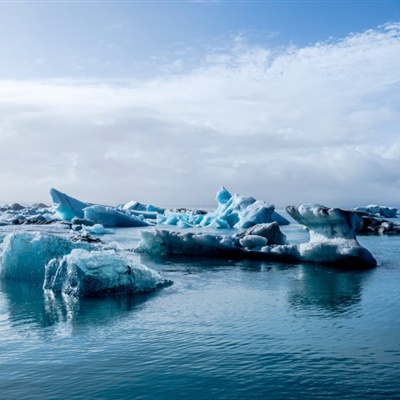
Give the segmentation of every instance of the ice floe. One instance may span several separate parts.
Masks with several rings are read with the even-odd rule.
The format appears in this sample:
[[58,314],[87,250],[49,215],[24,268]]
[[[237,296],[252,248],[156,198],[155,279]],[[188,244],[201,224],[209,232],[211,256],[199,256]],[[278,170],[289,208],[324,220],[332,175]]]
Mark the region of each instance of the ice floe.
[[114,250],[98,251],[89,251],[81,249],[74,249],[70,254],[66,255],[60,259],[53,259],[45,266],[45,274],[44,289],[49,289],[53,291],[78,296],[87,296],[100,294],[119,293],[132,293],[152,291],[168,283],[159,273],[143,265],[128,262],[125,258],[119,255]]
[[27,282],[45,289],[78,296],[83,296],[107,293],[132,293],[155,290],[162,285],[170,282],[161,277],[159,273],[144,266],[133,262],[120,255],[114,250],[105,250],[95,246],[87,241],[81,241],[79,237],[71,238],[40,232],[17,232],[9,235],[3,241],[0,256],[0,277],[10,279]]
[[211,256],[225,257],[260,258],[273,261],[308,262],[315,262],[331,264],[346,268],[370,268],[376,266],[376,261],[369,251],[360,245],[356,239],[356,230],[362,223],[362,217],[354,212],[329,208],[316,204],[298,206],[288,206],[287,211],[296,221],[308,228],[310,235],[310,242],[298,244],[288,244],[277,223],[265,224],[250,228],[238,234],[228,235],[216,235],[208,233],[178,232],[156,229],[141,232],[141,241],[135,250],[138,252],[156,253],[164,255]]

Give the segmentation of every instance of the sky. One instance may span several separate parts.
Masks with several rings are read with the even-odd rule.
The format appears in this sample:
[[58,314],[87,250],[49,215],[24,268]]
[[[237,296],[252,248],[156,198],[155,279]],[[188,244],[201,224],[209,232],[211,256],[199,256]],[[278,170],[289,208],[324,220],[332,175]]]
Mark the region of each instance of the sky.
[[230,191],[264,200],[281,208],[287,205],[315,202],[334,207],[363,206],[373,203],[400,207],[400,1],[148,1],[0,1],[0,202],[50,202],[49,189],[53,187],[83,201],[113,205],[134,200],[161,206],[214,206],[216,193],[222,184]]

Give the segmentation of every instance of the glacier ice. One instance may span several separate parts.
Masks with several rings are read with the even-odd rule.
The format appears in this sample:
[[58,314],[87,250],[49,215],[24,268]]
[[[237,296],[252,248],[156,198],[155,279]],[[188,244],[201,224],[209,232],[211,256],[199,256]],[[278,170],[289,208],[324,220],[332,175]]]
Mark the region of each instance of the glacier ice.
[[298,244],[288,244],[284,235],[282,235],[276,222],[252,227],[238,234],[230,235],[217,235],[202,233],[183,233],[157,229],[141,232],[141,241],[135,250],[138,252],[145,252],[166,255],[173,254],[184,255],[234,257],[255,257],[273,261],[310,262],[316,262],[330,264],[345,268],[370,268],[376,266],[376,261],[369,251],[360,245],[356,239],[356,230],[362,223],[362,217],[357,213],[334,208],[329,208],[316,204],[287,207],[287,212],[298,222],[308,228],[310,235],[310,242]]
[[16,232],[6,236],[2,245],[3,250],[0,256],[0,277],[10,278],[17,280],[26,281],[41,286],[44,280],[44,270],[45,266],[51,259],[59,257],[69,253],[76,247],[85,247],[88,245],[81,243],[75,243],[65,237],[39,232]]
[[98,205],[92,205],[94,206],[87,207],[83,210],[84,214],[84,218],[107,227],[141,227],[150,225],[143,220],[145,219],[138,216],[129,215],[124,212],[113,207],[104,206]]
[[84,215],[83,210],[84,208],[89,206],[89,203],[85,203],[59,191],[53,188],[50,190],[50,194],[52,201],[56,208],[56,210],[61,216],[65,220],[70,220],[74,218],[74,217],[83,218]]
[[243,257],[243,252],[250,251],[265,245],[283,244],[286,243],[286,237],[280,231],[277,222],[257,225],[239,234],[229,235],[218,235],[210,233],[177,232],[159,229],[148,230],[140,232],[141,240],[135,251],[141,253],[148,253],[166,255],[187,255],[206,256],[221,257],[225,256],[232,257]]
[[216,196],[218,206],[216,210],[207,213],[185,212],[166,212],[164,216],[159,215],[156,221],[160,224],[176,225],[182,228],[197,227],[207,227],[218,229],[227,229],[231,228],[240,229],[245,229],[258,224],[276,222],[281,225],[289,224],[289,221],[279,214],[274,211],[276,207],[261,200],[257,200],[249,196],[244,196],[237,194],[231,195],[227,188],[221,187]]
[[74,249],[71,253],[66,255],[60,259],[53,259],[46,265],[45,272],[45,279],[43,287],[54,292],[60,292],[76,296],[89,296],[98,294],[121,293],[132,293],[152,291],[165,284],[168,283],[159,273],[142,265],[129,262],[123,257],[119,255],[113,250],[93,251],[89,251],[81,249]]
[[71,238],[40,232],[17,232],[7,235],[3,242],[0,257],[0,277],[25,282],[54,291],[79,296],[84,296],[105,293],[130,293],[155,290],[162,284],[171,283],[161,277],[159,273],[144,266],[132,262],[120,255],[114,250],[99,249],[90,243],[80,241],[76,241]]
[[132,200],[122,206],[123,210],[133,212],[133,211],[138,213],[143,212],[148,212],[150,215],[163,214],[165,210],[164,208],[158,207],[152,205],[148,205]]
[[373,205],[369,205],[365,207],[358,207],[353,210],[356,211],[369,214],[372,216],[376,216],[386,218],[395,218],[397,215],[397,208],[385,206]]

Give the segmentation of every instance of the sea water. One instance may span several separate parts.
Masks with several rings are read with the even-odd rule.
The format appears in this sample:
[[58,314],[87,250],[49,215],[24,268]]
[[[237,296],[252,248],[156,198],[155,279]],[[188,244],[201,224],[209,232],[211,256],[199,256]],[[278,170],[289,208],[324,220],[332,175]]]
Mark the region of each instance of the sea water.
[[[316,264],[282,264],[260,261],[187,258],[158,258],[136,255],[131,251],[139,241],[139,228],[115,229],[115,234],[102,237],[104,241],[116,241],[127,256],[159,271],[175,283],[154,293],[81,299],[46,293],[39,289],[17,281],[0,281],[0,399],[319,399],[400,399],[400,237],[359,237],[360,243],[370,250],[378,262],[378,267],[368,271],[345,271]],[[296,223],[281,228],[290,241],[297,243],[307,240],[307,232]],[[1,227],[0,240],[11,230],[16,227]],[[55,226],[23,228],[57,230]]]

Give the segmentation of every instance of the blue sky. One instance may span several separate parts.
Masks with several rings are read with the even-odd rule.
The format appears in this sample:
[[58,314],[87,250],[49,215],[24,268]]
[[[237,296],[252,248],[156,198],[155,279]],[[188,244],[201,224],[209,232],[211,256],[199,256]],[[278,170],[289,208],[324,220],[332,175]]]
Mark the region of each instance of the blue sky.
[[163,205],[211,205],[220,184],[232,191],[255,196],[281,207],[291,203],[319,202],[330,206],[375,203],[400,206],[400,1],[252,1],[42,2],[0,2],[0,49],[0,140],[3,156],[0,161],[1,201],[48,201],[48,190],[53,186],[85,201],[115,204],[133,199]]

